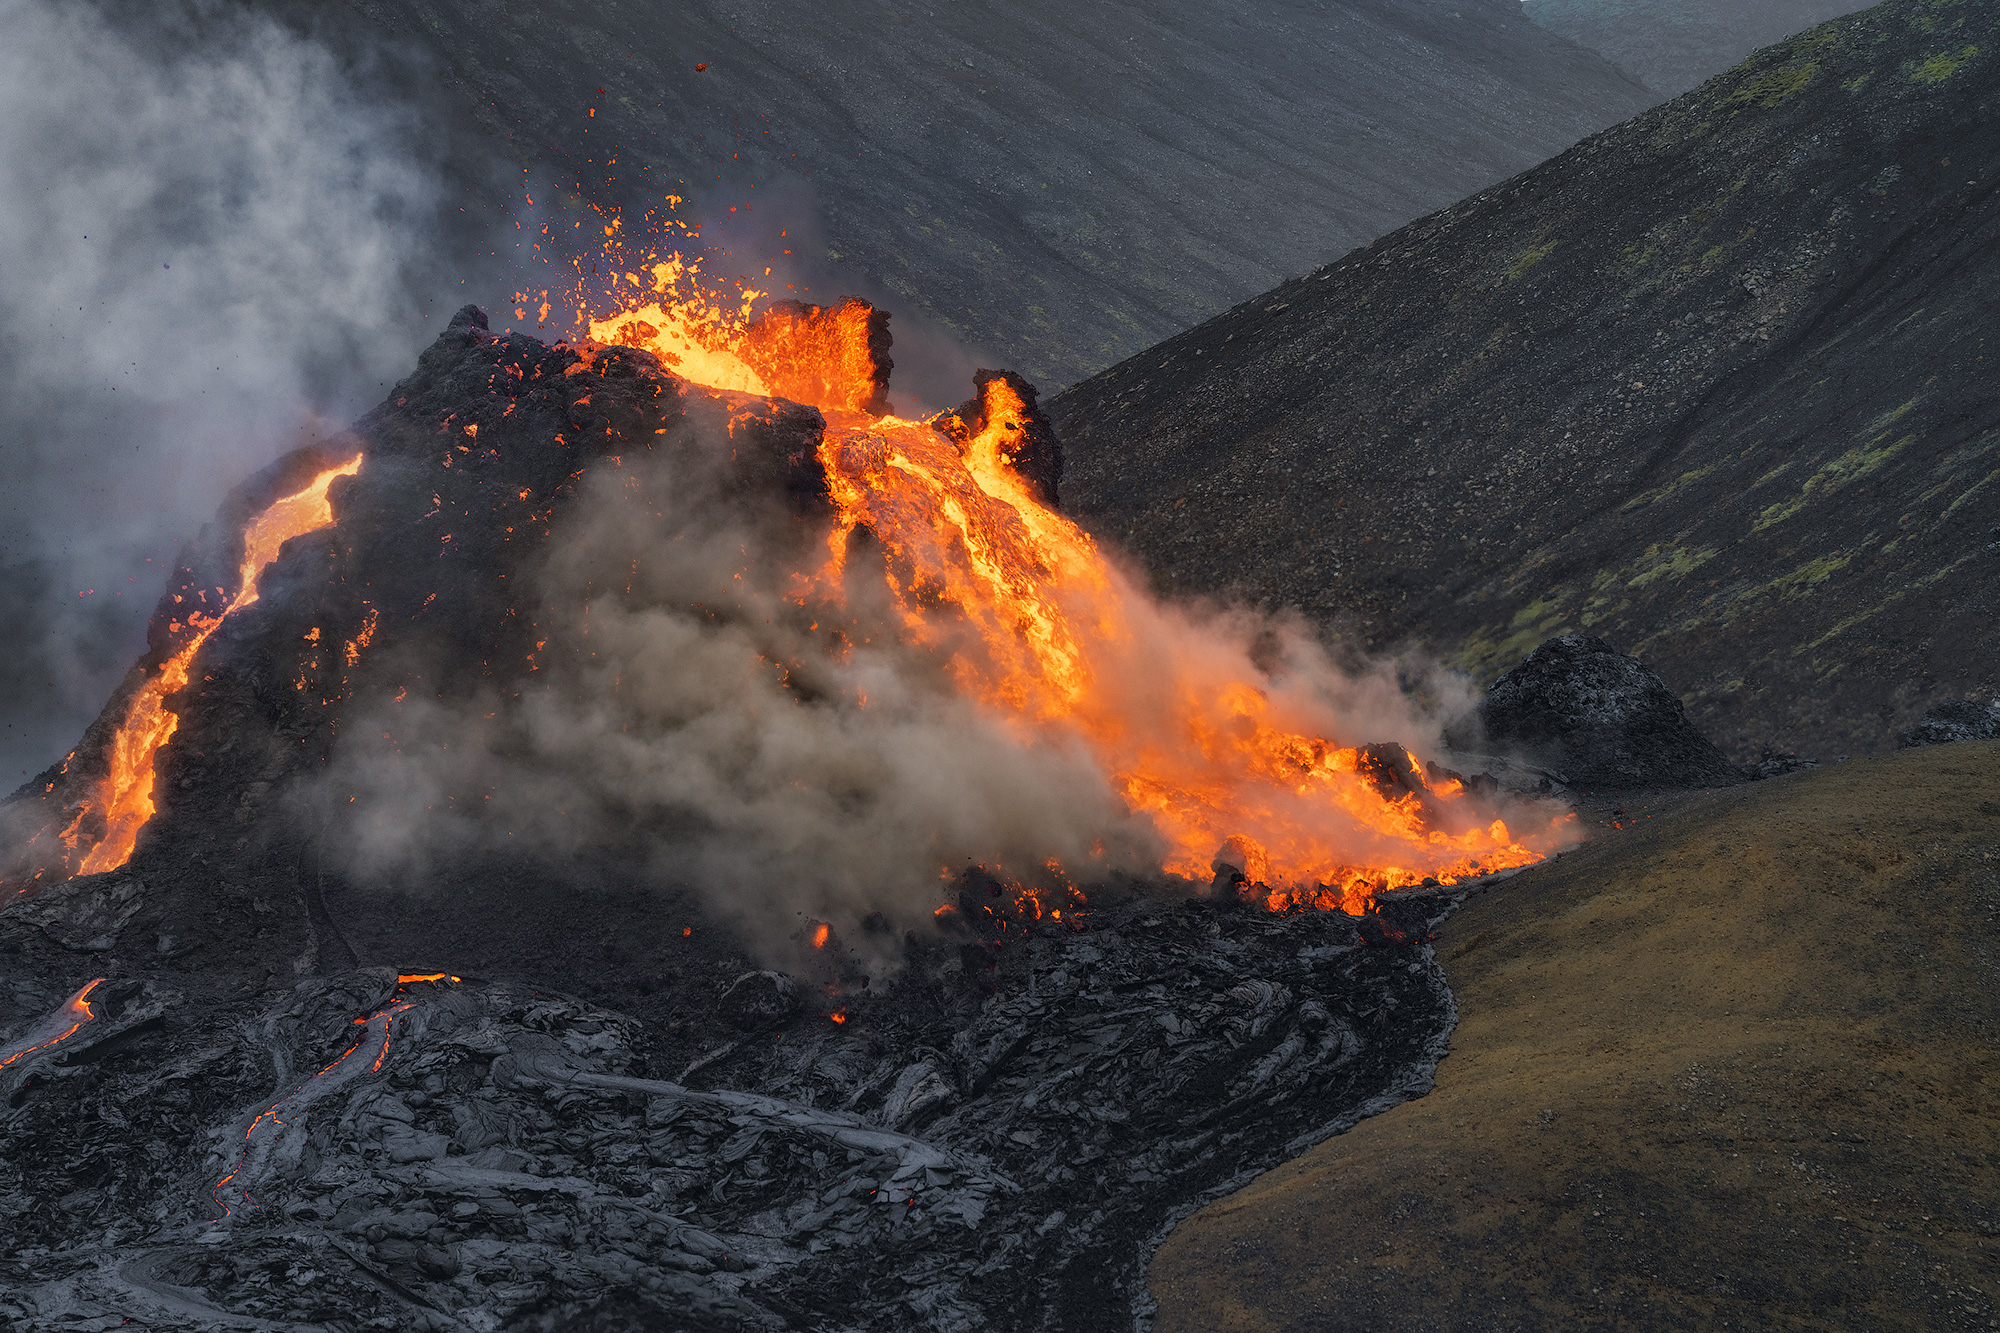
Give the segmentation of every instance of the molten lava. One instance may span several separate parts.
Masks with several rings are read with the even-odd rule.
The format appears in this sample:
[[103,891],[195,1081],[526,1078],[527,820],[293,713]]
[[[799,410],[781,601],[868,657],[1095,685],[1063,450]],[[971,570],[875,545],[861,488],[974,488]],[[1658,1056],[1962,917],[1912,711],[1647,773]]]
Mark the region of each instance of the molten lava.
[[1312,687],[1313,668],[1289,678],[1260,671],[1234,638],[1146,595],[1074,523],[1045,504],[1020,465],[1034,414],[1015,381],[981,372],[979,401],[924,422],[888,414],[884,329],[858,301],[825,310],[784,301],[753,322],[747,317],[760,293],[747,290],[733,308],[689,288],[693,270],[676,258],[625,276],[635,293],[628,308],[587,323],[591,341],[644,347],[685,378],[712,388],[786,395],[820,408],[827,422],[820,453],[838,516],[817,586],[840,596],[852,537],[864,527],[886,548],[885,570],[906,638],[947,656],[959,690],[1007,720],[1026,741],[1087,747],[1132,810],[1148,816],[1168,846],[1162,869],[1188,878],[1239,877],[1275,910],[1297,905],[1361,912],[1374,892],[1434,880],[1444,883],[1534,862],[1569,840],[1568,819],[1545,807],[1521,807],[1535,827],[1517,834],[1492,809],[1479,810],[1455,778],[1428,779],[1418,758],[1400,746],[1342,744],[1340,711]]
[[303,489],[275,501],[247,524],[236,596],[218,616],[191,611],[185,621],[188,630],[178,650],[134,694],[107,752],[108,770],[81,802],[79,811],[61,836],[74,851],[88,822],[101,821],[102,831],[82,857],[77,873],[88,874],[118,869],[130,858],[140,830],[154,814],[154,762],[159,750],[174,736],[179,719],[166,702],[186,685],[194,656],[225,618],[259,599],[259,579],[286,541],[334,522],[328,491],[335,478],[355,475],[362,464],[360,454],[347,463],[320,473]]
[[85,984],[63,1006],[28,1033],[22,1041],[0,1059],[0,1070],[4,1070],[23,1058],[55,1046],[68,1039],[95,1016],[87,997],[105,979],[100,977]]
[[396,989],[384,1007],[352,1021],[367,1031],[335,1060],[294,1084],[249,1120],[241,1138],[232,1141],[226,1155],[227,1172],[208,1190],[222,1220],[234,1216],[240,1209],[258,1207],[249,1192],[251,1184],[286,1159],[286,1141],[291,1139],[291,1158],[296,1161],[308,1111],[315,1103],[361,1077],[379,1072],[387,1061],[400,1018],[419,1004],[421,997],[406,990],[413,983],[458,983],[460,978],[443,973],[398,975]]

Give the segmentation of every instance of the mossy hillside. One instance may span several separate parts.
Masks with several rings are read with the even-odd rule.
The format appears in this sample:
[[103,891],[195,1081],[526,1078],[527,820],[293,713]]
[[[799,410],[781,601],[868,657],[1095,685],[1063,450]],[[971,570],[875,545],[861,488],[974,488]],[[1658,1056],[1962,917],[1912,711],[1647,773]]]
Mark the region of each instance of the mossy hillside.
[[1099,376],[1053,402],[1071,450],[1064,503],[1142,559],[1165,587],[1303,607],[1335,633],[1378,649],[1422,648],[1490,679],[1553,633],[1582,628],[1639,651],[1684,693],[1703,728],[1744,759],[1767,747],[1850,754],[1885,745],[1932,700],[2000,689],[2000,404],[1991,391],[2000,358],[1991,318],[2000,293],[2000,2],[1893,0],[1757,54],[1704,87]]

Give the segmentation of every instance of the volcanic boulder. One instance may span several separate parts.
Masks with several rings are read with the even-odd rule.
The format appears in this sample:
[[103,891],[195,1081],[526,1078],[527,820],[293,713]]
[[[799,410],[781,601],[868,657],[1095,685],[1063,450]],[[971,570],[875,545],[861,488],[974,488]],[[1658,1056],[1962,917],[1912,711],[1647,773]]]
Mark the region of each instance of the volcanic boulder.
[[978,394],[951,412],[940,413],[932,419],[933,426],[962,445],[989,429],[1004,413],[1013,418],[1005,423],[1009,437],[1005,451],[1012,468],[1026,480],[1036,499],[1051,508],[1056,508],[1063,467],[1061,443],[1053,423],[1039,406],[1037,388],[1014,371],[979,369],[974,376]]
[[798,988],[791,978],[781,973],[766,970],[743,973],[724,991],[718,1003],[718,1014],[731,1026],[741,1031],[750,1032],[782,1024],[797,1014],[804,1005]]
[[1930,708],[1918,723],[1899,737],[1899,749],[1968,741],[2000,738],[2000,701],[1983,702],[1968,699],[1943,702]]
[[1480,709],[1489,741],[1525,752],[1563,773],[1573,784],[1609,788],[1698,786],[1736,783],[1744,778],[1688,720],[1682,702],[1651,669],[1594,637],[1569,633],[1546,642],[1495,684]]

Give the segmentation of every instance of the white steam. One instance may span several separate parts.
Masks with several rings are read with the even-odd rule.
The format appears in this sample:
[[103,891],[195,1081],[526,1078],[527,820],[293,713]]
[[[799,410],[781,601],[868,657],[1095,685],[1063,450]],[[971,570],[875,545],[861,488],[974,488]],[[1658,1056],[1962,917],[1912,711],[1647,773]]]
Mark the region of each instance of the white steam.
[[0,608],[16,635],[5,680],[8,730],[0,731],[0,789],[62,754],[137,652],[145,619],[176,546],[212,514],[228,484],[297,443],[322,413],[342,420],[408,361],[424,331],[407,276],[439,203],[414,116],[368,90],[327,48],[246,10],[214,4],[127,5],[116,19],[79,0],[0,0],[0,410],[11,435],[0,455]]

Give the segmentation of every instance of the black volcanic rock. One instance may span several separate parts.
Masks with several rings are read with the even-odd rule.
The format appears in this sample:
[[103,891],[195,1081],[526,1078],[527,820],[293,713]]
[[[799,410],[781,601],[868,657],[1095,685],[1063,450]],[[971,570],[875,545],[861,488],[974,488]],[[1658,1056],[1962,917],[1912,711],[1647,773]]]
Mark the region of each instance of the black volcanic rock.
[[[1428,1089],[1456,1015],[1424,935],[1459,894],[1416,897],[1360,925],[1339,911],[1279,913],[1184,899],[1185,882],[1065,885],[1061,912],[977,869],[962,876],[960,906],[894,936],[883,917],[863,922],[871,960],[814,929],[795,982],[767,970],[706,896],[674,878],[672,813],[647,809],[650,861],[611,836],[537,852],[506,840],[445,842],[456,802],[483,807],[492,771],[409,788],[403,717],[454,704],[484,719],[592,653],[606,622],[535,593],[535,576],[609,521],[593,496],[675,487],[678,542],[720,510],[737,540],[725,572],[758,547],[790,572],[830,531],[817,410],[681,381],[644,351],[496,334],[468,307],[332,453],[304,451],[237,490],[177,574],[172,596],[233,597],[242,521],[359,448],[362,464],[328,489],[334,523],[289,540],[262,573],[259,599],[229,614],[196,653],[156,767],[158,807],[128,863],[109,873],[7,884],[0,917],[0,1326],[93,1327],[141,1317],[163,1327],[549,1328],[1103,1330],[1131,1320],[1156,1242],[1184,1214],[1310,1144]],[[339,819],[348,781],[403,808],[436,854],[377,872],[356,858],[371,829]],[[74,812],[61,772],[7,807],[47,840]],[[702,623],[740,629],[759,602],[731,603],[726,572],[693,605]],[[340,768],[356,737],[384,742],[374,769]],[[640,589],[656,614],[687,589]]]
[[1569,633],[1546,642],[1494,684],[1479,710],[1490,743],[1519,751],[1557,770],[1573,785],[1601,788],[1695,787],[1737,783],[1744,778],[1688,720],[1682,701],[1640,660],[1617,652],[1599,638]]
[[2000,11],[1895,0],[1768,49],[1706,86],[1105,372],[1049,401],[1066,449],[1064,508],[1098,535],[1128,547],[1164,587],[1297,607],[1369,649],[1422,645],[1489,682],[1549,636],[1579,630],[1631,646],[1682,691],[1696,725],[1745,762],[1769,747],[1833,755],[1883,748],[1931,702],[2000,689],[1999,413],[1990,330],[2000,273]]
[[735,979],[723,993],[717,1004],[717,1011],[727,1024],[742,1031],[751,1032],[779,1025],[798,1014],[805,1007],[798,986],[790,977],[778,972],[765,970],[746,973]]
[[2000,738],[2000,704],[1971,700],[1955,700],[1935,705],[1926,712],[1919,722],[1898,738],[1899,748],[1906,748]]

